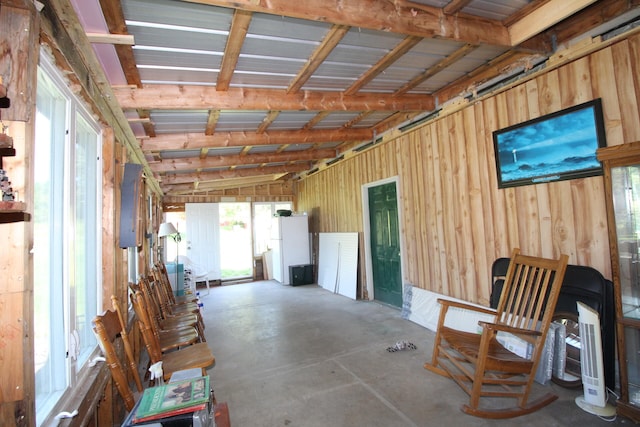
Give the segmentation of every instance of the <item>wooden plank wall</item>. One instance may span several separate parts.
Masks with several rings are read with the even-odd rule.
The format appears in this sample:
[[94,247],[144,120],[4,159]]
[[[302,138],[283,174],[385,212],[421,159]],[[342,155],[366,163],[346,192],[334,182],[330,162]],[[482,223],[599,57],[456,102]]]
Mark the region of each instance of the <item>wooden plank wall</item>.
[[536,74],[528,80],[472,103],[468,107],[438,118],[391,141],[381,143],[368,150],[346,159],[308,177],[298,184],[298,209],[309,212],[313,232],[363,232],[361,185],[397,175],[399,182],[402,223],[404,281],[421,288],[487,305],[490,293],[490,266],[496,258],[509,255],[513,247],[520,247],[525,254],[557,258],[562,252],[570,255],[570,263],[595,267],[610,279],[611,275],[603,181],[602,176],[498,190],[497,185],[492,134],[495,130],[600,97],[602,97],[608,146],[640,140],[640,36],[637,31],[623,40],[569,63]]

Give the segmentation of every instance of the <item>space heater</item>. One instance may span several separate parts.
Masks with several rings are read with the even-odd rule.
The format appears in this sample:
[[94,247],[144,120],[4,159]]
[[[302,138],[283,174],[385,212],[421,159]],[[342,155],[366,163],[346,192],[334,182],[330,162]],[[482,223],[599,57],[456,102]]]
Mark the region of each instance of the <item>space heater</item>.
[[583,303],[578,301],[577,305],[579,318],[578,319],[580,335],[580,349],[581,371],[584,395],[576,397],[575,402],[580,408],[589,413],[603,417],[610,417],[615,416],[616,410],[612,405],[607,403],[604,375],[602,341],[599,316],[597,311]]

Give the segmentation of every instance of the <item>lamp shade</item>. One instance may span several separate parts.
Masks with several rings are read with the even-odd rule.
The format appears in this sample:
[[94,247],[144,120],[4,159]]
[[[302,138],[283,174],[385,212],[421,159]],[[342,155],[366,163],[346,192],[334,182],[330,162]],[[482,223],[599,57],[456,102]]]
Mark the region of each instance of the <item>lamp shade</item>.
[[179,233],[172,223],[168,222],[165,223],[162,223],[159,228],[158,235],[158,237],[165,237],[171,235]]

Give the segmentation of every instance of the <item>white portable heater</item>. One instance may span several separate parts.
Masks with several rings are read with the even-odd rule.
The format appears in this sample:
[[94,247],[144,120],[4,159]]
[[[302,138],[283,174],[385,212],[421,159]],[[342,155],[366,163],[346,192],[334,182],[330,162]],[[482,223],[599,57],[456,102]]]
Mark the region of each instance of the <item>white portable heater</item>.
[[584,395],[576,397],[575,402],[582,409],[592,414],[604,417],[611,417],[616,415],[616,409],[612,405],[607,403],[604,376],[604,371],[602,345],[599,315],[595,310],[581,302],[577,302],[579,318],[581,372]]

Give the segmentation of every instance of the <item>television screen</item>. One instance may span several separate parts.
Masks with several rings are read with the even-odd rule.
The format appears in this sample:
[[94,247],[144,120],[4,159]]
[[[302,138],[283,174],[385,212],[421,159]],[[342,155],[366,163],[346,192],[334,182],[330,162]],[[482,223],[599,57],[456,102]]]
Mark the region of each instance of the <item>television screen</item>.
[[606,146],[601,100],[601,98],[493,132],[493,136],[499,188],[509,187],[593,176],[603,174],[602,166],[596,157],[596,149]]

